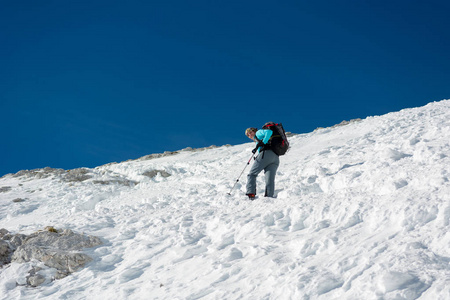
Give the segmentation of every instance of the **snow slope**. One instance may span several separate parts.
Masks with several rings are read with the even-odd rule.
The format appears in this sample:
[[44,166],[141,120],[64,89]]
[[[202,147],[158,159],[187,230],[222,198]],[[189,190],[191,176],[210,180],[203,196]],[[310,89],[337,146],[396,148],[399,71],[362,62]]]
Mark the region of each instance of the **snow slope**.
[[[95,259],[84,269],[60,280],[50,281],[38,288],[17,287],[15,282],[22,282],[33,262],[13,265],[0,270],[0,299],[341,299],[450,299],[450,99],[420,107],[370,118],[341,127],[324,129],[290,137],[292,149],[282,158],[277,178],[277,199],[260,197],[252,202],[244,198],[245,172],[231,196],[227,195],[251,155],[252,143],[197,151],[184,150],[172,155],[107,165],[86,170],[91,178],[83,181],[61,180],[67,176],[64,172],[49,172],[50,177],[40,176],[44,171],[18,177],[8,175],[0,178],[0,227],[16,233],[30,233],[47,226],[100,236],[104,241],[104,245],[84,251]],[[264,185],[262,173],[258,179],[259,195],[263,194]],[[160,170],[156,177],[141,175],[152,170]],[[52,270],[44,268],[42,273],[51,274]],[[24,202],[12,202],[19,197]]]

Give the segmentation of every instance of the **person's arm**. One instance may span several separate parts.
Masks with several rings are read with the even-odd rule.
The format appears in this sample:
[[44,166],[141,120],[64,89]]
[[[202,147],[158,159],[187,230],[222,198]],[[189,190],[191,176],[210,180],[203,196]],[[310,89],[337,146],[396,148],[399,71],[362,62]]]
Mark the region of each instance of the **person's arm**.
[[273,133],[273,131],[268,129],[261,129],[256,132],[256,136],[258,140],[264,142],[262,143],[267,144],[271,137]]
[[257,143],[256,147],[254,148],[252,152],[255,153],[256,153],[257,150],[258,152],[259,153],[265,143],[266,145],[268,141],[269,141],[272,135],[272,130],[260,129],[262,130],[258,130],[255,135],[255,139]]

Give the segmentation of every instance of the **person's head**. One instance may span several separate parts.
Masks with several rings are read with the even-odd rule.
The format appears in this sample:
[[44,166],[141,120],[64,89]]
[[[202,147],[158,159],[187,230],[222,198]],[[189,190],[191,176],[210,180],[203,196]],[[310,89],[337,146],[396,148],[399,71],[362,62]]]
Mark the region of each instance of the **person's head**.
[[257,131],[257,129],[252,127],[251,128],[247,128],[245,132],[246,136],[251,139],[253,140]]

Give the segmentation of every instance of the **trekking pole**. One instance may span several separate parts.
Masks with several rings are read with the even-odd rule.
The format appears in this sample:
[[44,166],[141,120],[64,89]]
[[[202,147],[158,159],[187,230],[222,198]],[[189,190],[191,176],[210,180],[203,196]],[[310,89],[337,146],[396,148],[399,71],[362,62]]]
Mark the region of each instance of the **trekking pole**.
[[255,152],[253,152],[252,155],[244,168],[238,178],[228,194],[229,195],[231,195],[231,191],[235,188],[236,184],[240,181],[239,180],[246,168],[250,163],[255,154]]

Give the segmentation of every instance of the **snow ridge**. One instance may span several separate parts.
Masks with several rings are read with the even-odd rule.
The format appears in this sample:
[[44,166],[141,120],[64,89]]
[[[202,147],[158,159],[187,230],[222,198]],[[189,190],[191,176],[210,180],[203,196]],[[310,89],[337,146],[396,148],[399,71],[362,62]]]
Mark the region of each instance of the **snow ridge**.
[[[47,170],[46,176],[5,176],[0,179],[0,228],[19,233],[30,233],[51,225],[58,229],[69,229],[100,237],[105,243],[100,247],[84,250],[94,260],[83,270],[35,289],[16,286],[33,266],[33,262],[11,265],[0,270],[0,299],[89,299],[93,295],[116,299],[450,299],[450,99],[420,107],[369,118],[340,127],[320,129],[314,132],[290,137],[291,149],[282,159],[276,182],[277,199],[261,197],[252,202],[244,198],[245,175],[230,196],[227,194],[250,157],[253,144],[218,147],[198,152],[182,151],[173,155],[106,165],[91,169],[81,169],[70,176],[65,172]],[[258,193],[263,195],[263,179],[261,174],[258,179]],[[45,266],[41,266],[43,274],[47,271]]]

